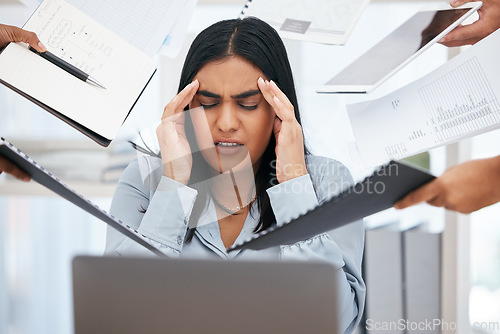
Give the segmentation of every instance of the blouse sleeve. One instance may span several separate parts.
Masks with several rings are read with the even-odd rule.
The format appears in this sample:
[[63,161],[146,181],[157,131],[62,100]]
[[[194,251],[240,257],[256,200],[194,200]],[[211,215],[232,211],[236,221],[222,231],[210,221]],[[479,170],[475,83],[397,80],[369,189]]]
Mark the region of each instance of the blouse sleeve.
[[[364,247],[364,226],[362,221],[357,221],[334,230],[294,244],[281,246],[280,258],[284,260],[317,260],[330,262],[337,270],[337,279],[340,283],[340,326],[344,332],[349,333],[353,331],[361,319],[365,301],[366,289],[361,273],[361,265]],[[271,202],[278,224],[286,222],[306,212],[342,191],[353,183],[350,173],[342,164],[330,159],[319,157],[308,157],[308,175],[290,180],[268,189]]]
[[[162,175],[161,164],[149,157],[140,157],[130,163],[119,180],[111,205],[110,213],[148,238],[166,254],[170,256],[178,256],[181,252],[187,227],[187,223],[197,195],[197,191]],[[152,254],[150,251],[108,226],[107,232],[105,253],[126,255]]]

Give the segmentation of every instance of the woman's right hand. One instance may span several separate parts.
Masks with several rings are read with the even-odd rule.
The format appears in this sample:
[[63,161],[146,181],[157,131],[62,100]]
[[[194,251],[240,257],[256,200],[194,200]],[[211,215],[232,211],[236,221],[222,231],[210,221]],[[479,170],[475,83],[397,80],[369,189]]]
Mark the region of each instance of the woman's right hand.
[[162,156],[163,168],[163,175],[186,185],[189,181],[192,165],[192,158],[190,146],[185,133],[185,117],[184,108],[189,105],[196,93],[199,87],[199,82],[195,80],[184,88],[176,97],[170,101],[164,109],[161,122],[156,131]]

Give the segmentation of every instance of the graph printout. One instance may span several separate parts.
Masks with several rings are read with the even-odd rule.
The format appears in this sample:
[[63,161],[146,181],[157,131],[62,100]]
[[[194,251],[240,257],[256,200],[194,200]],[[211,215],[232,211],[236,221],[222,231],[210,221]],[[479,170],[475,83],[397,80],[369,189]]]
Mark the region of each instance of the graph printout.
[[500,69],[497,58],[500,51],[500,31],[497,31],[426,76],[379,99],[348,105],[347,109],[360,155],[364,163],[371,165],[377,165],[393,159],[400,159],[469,137],[495,129],[500,127],[500,104],[498,98],[500,94]]

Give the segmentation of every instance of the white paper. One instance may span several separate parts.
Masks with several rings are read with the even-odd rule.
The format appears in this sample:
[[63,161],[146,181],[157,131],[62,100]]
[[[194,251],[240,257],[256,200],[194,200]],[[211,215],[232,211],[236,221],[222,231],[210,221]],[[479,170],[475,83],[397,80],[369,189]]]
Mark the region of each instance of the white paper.
[[158,52],[168,34],[173,29],[174,23],[186,14],[188,19],[192,13],[180,13],[186,2],[192,0],[80,0],[65,0],[70,4],[95,20],[148,55],[153,56]]
[[195,9],[197,4],[197,0],[186,0],[184,5],[174,25],[170,31],[167,37],[163,42],[163,44],[160,50],[161,55],[169,57],[173,59],[178,55],[181,50],[188,30],[190,19]]
[[426,76],[380,99],[349,105],[347,109],[360,154],[365,163],[371,165],[380,164],[392,159],[401,159],[443,145],[495,129],[500,127],[500,104],[496,95],[500,92],[500,68],[498,64],[498,55],[500,51],[500,31],[496,31],[466,51],[460,54]]
[[[357,21],[371,0],[257,0],[250,0],[242,11],[242,17],[251,16],[257,17],[267,22],[279,32],[281,37],[329,44],[344,44],[348,38]],[[287,19],[301,21],[306,24],[309,23],[308,29],[304,33],[283,30],[283,25]]]
[[45,0],[25,25],[26,29],[36,32],[49,51],[86,72],[107,88],[102,89],[80,80],[36,54],[28,50],[25,45],[12,43],[0,54],[0,79],[35,99],[93,131],[108,139],[114,138],[133,105],[155,70],[155,64],[153,60],[76,9],[61,0]]

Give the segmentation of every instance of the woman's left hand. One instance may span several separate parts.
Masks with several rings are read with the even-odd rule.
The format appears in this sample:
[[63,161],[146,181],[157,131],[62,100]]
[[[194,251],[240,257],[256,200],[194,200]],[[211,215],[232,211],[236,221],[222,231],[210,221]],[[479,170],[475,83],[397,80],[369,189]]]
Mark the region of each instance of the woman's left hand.
[[307,174],[304,152],[304,144],[302,132],[302,128],[295,117],[294,108],[286,96],[273,81],[269,82],[259,78],[258,83],[259,88],[266,100],[274,110],[277,116],[275,119],[273,129],[276,140],[276,147],[275,151],[277,159],[276,164],[276,175],[279,183]]

